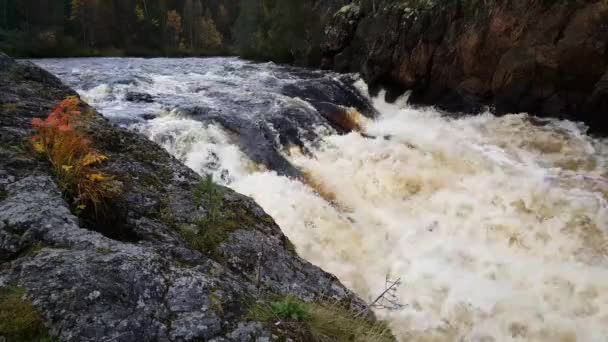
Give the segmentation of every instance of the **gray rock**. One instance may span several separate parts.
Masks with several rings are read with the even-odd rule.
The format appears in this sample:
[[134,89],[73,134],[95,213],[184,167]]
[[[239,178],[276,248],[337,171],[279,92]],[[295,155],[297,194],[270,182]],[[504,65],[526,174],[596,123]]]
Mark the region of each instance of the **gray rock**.
[[0,199],[0,287],[14,285],[24,288],[35,306],[42,314],[51,335],[63,341],[271,341],[277,339],[266,326],[247,317],[249,302],[289,294],[309,301],[327,297],[352,303],[353,308],[363,308],[363,302],[331,275],[300,258],[274,221],[252,199],[222,188],[223,201],[236,217],[238,225],[218,247],[220,257],[193,248],[178,232],[180,226],[193,226],[208,211],[194,200],[193,186],[202,180],[199,176],[153,143],[139,135],[112,127],[104,118],[96,114],[86,129],[97,150],[110,158],[101,167],[102,171],[113,175],[122,182],[122,192],[110,205],[103,219],[84,214],[76,216],[56,184],[50,165],[25,147],[32,134],[31,118],[48,116],[50,109],[66,96],[75,94],[53,76],[29,63],[17,63],[0,53],[0,127],[0,190],[4,194]]

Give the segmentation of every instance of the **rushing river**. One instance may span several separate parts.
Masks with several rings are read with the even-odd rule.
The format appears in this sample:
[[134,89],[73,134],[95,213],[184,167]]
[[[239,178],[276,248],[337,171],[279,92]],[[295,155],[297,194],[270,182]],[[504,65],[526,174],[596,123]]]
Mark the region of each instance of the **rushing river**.
[[[265,64],[256,64],[230,58],[202,59],[120,59],[72,59],[35,61],[78,90],[81,95],[113,122],[145,134],[199,173],[211,173],[217,181],[254,198],[277,221],[302,256],[332,273],[365,299],[372,300],[385,289],[386,280],[403,280],[394,294],[402,306],[397,310],[377,310],[379,316],[390,321],[393,330],[401,341],[608,341],[608,141],[588,137],[583,126],[567,121],[533,119],[522,113],[497,118],[489,114],[455,119],[432,109],[412,109],[402,98],[394,104],[368,98],[365,84],[353,76]],[[344,134],[326,116],[338,106],[357,108],[348,115],[358,131]]]

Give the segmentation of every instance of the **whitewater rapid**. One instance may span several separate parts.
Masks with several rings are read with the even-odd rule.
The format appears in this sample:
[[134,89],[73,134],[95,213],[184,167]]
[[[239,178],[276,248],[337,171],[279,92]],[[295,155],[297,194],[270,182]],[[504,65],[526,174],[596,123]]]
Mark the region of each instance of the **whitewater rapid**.
[[[403,98],[391,105],[378,98],[370,99],[379,114],[376,118],[358,117],[362,132],[340,134],[326,125],[314,124],[314,135],[299,144],[277,142],[280,155],[305,176],[292,178],[251,159],[243,150],[234,131],[217,122],[203,120],[171,107],[171,103],[129,104],[121,98],[124,88],[95,83],[86,89],[72,77],[84,75],[84,65],[63,75],[57,71],[69,68],[65,61],[39,62],[78,88],[82,96],[112,119],[112,115],[127,116],[131,105],[156,115],[152,119],[129,122],[127,126],[148,136],[200,174],[212,174],[215,180],[255,199],[277,222],[304,258],[332,273],[369,302],[385,289],[386,280],[402,279],[394,295],[402,306],[396,310],[377,310],[377,316],[388,321],[399,341],[608,341],[608,186],[607,171],[608,142],[585,134],[585,126],[567,121],[533,119],[522,113],[498,117],[488,114],[455,119],[429,108],[412,108]],[[228,82],[219,71],[206,76],[150,75],[150,81],[124,86],[158,95],[169,88],[179,97],[193,89],[183,84]],[[309,106],[300,99],[282,96],[273,105]],[[202,100],[221,108],[222,102],[206,91]],[[273,66],[262,67],[266,78],[279,75]],[[366,85],[359,81],[355,86],[367,97]],[[249,65],[233,59],[228,65]],[[260,89],[271,94],[274,88]]]

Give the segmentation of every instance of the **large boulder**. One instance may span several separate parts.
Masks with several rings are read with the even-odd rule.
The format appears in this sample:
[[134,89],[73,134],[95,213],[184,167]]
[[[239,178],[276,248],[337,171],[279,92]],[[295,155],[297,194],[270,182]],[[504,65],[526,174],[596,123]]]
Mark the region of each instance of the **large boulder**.
[[[359,12],[356,20],[347,21],[344,12],[337,12],[326,31],[326,41],[323,45],[326,66],[331,66],[338,70],[361,72],[373,91],[385,87],[390,100],[407,90],[412,90],[410,102],[433,105],[453,111],[472,112],[481,110],[485,104],[496,108],[497,113],[519,112],[524,111],[543,116],[562,117],[589,122],[596,131],[608,131],[602,115],[605,111],[599,94],[603,91],[602,78],[608,70],[608,2],[604,0],[576,1],[526,1],[492,0],[480,2],[468,0],[448,1],[400,1],[376,0],[374,11],[369,6]],[[362,4],[371,2],[362,0]]]

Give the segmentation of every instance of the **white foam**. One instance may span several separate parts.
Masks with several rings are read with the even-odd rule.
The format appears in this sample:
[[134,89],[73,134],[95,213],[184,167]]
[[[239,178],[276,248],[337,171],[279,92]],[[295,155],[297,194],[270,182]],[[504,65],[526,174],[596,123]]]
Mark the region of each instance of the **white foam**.
[[[566,170],[582,177],[602,177],[603,155],[592,146],[602,143],[592,140],[568,123],[556,122],[546,128],[529,125],[526,115],[514,115],[501,118],[485,115],[458,120],[447,119],[432,110],[415,110],[382,104],[383,117],[365,127],[367,133],[388,138],[368,139],[356,133],[326,137],[320,147],[310,146],[312,157],[294,153],[288,156],[292,162],[313,177],[320,193],[333,193],[336,204],[329,203],[306,184],[265,171],[255,171],[245,156],[232,145],[227,134],[215,126],[203,127],[199,122],[170,118],[156,119],[147,133],[197,171],[207,172],[210,153],[217,155],[222,170],[231,174],[226,183],[238,191],[253,196],[276,220],[304,257],[333,273],[364,297],[370,299],[382,291],[386,275],[404,280],[397,293],[405,309],[395,312],[377,312],[389,320],[400,340],[433,341],[475,340],[520,341],[602,341],[608,334],[608,271],[606,233],[608,218],[604,196],[583,184],[562,184],[558,181],[563,171],[557,164],[565,158],[598,159],[595,168]],[[570,127],[557,135],[558,127]]]

